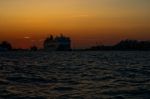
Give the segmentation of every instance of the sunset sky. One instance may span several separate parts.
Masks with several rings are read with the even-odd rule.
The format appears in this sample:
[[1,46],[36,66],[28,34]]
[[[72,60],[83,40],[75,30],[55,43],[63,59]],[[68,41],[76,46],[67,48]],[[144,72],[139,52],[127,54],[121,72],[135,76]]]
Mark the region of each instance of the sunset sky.
[[6,40],[11,42],[15,48],[23,47],[21,48],[27,48],[34,44],[42,48],[42,43],[45,38],[46,37],[51,34],[56,35],[63,34],[72,38],[72,46],[75,48],[90,47],[88,46],[99,44],[113,44],[123,39],[128,39],[146,40],[150,40],[150,0],[0,0],[0,41]]

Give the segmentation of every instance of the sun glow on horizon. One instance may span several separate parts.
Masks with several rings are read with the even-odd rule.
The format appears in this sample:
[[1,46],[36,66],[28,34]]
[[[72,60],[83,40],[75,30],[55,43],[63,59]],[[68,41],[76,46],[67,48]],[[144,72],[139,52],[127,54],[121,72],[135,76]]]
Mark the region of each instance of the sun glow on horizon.
[[113,44],[119,40],[129,38],[133,39],[148,40],[150,39],[150,15],[149,11],[150,7],[150,0],[41,0],[0,0],[0,41],[4,40],[8,40],[12,42],[15,47],[28,47],[35,43],[41,47],[42,41],[45,37],[51,34],[55,35],[63,34],[71,37],[73,41],[73,47],[86,47],[94,44],[97,42],[101,42],[105,44]]

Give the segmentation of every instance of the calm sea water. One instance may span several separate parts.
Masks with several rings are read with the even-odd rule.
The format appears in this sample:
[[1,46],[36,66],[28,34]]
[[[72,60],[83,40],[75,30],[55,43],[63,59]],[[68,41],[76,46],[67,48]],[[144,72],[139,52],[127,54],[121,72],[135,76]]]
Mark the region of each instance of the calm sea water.
[[8,52],[0,53],[0,99],[150,99],[150,52],[138,52],[134,51],[128,52],[113,52],[108,52],[50,52]]

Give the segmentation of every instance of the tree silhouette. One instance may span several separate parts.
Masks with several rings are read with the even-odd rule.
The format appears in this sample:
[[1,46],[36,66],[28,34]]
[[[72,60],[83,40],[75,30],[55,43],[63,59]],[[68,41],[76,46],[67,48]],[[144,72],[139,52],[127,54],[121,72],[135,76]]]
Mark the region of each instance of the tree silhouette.
[[10,43],[6,41],[3,41],[0,45],[0,47],[4,49],[5,50],[12,50],[12,47]]

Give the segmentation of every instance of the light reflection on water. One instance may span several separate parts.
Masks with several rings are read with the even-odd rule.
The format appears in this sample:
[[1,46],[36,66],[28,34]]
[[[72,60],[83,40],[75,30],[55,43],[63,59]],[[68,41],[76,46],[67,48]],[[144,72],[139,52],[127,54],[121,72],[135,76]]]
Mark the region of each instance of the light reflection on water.
[[55,52],[50,53],[46,52],[10,52],[0,53],[0,98],[5,99],[65,99],[150,99],[150,52],[113,52]]

